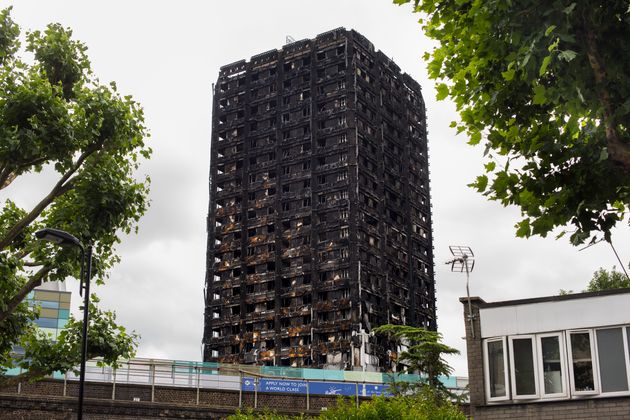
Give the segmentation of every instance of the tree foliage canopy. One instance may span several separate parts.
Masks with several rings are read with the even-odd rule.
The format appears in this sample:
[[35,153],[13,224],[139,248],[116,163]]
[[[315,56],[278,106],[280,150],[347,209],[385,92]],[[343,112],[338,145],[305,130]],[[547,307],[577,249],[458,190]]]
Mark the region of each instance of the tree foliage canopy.
[[[617,271],[614,265],[610,271],[600,267],[593,275],[586,288],[586,289],[581,292],[594,292],[614,289],[623,288],[630,288],[630,281],[625,273]],[[571,290],[567,290],[561,289],[559,295],[569,295],[577,292]]]
[[376,334],[388,335],[394,341],[405,345],[407,349],[399,354],[398,360],[408,366],[409,371],[423,373],[427,375],[427,385],[433,390],[444,395],[448,395],[449,393],[443,383],[439,380],[439,376],[448,376],[452,374],[452,368],[443,357],[444,355],[455,354],[459,354],[458,350],[447,345],[441,342],[443,336],[438,332],[412,326],[387,324],[373,329]]
[[[11,18],[9,9],[0,10],[0,190],[6,198],[10,196],[14,180],[25,174],[41,172],[48,179],[57,178],[43,197],[33,197],[34,206],[23,209],[9,198],[5,199],[0,212],[0,371],[17,364],[30,369],[29,377],[37,377],[58,370],[70,369],[78,363],[81,322],[73,320],[55,343],[35,330],[31,321],[38,315],[23,302],[29,291],[45,282],[79,276],[80,264],[79,249],[61,247],[35,240],[33,233],[45,226],[69,231],[84,244],[94,245],[94,278],[101,283],[107,276],[107,270],[119,260],[114,248],[120,240],[120,235],[137,229],[137,222],[148,206],[148,179],[137,180],[134,176],[139,160],[150,157],[151,149],[144,144],[147,135],[141,107],[129,96],[120,95],[114,83],[103,84],[93,75],[84,44],[72,38],[72,32],[58,24],[50,24],[45,30],[26,33],[24,50],[20,40],[20,28]],[[95,306],[90,308],[89,356],[103,356],[106,363],[115,363],[118,357],[132,356],[136,336],[115,323],[114,313],[100,310]],[[10,349],[17,344],[23,345],[26,356],[15,361]]]
[[624,273],[617,271],[614,266],[613,269],[609,271],[603,268],[601,268],[594,273],[592,278],[587,286],[585,292],[594,292],[598,291],[630,287],[630,281]]
[[[546,235],[559,226],[574,225],[570,239],[573,244],[582,243],[600,232],[610,241],[611,228],[624,217],[630,204],[630,75],[627,65],[630,59],[630,11],[627,0],[556,0],[544,2],[529,0],[414,0],[414,11],[422,14],[421,22],[426,34],[440,43],[432,52],[426,54],[429,76],[437,81],[438,100],[450,97],[454,102],[462,120],[451,125],[468,135],[470,145],[485,144],[485,174],[478,176],[472,186],[489,198],[505,205],[518,205],[524,217],[517,225],[517,236]],[[393,0],[397,4],[405,4],[412,0]]]

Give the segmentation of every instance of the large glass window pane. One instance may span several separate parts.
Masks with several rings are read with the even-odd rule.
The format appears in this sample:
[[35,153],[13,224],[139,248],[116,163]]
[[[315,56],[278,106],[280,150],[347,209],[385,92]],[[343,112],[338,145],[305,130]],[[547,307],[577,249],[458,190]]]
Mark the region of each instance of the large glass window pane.
[[622,328],[614,328],[610,329],[604,329],[596,331],[600,375],[602,392],[607,392],[628,391],[628,385],[624,349]]
[[506,395],[505,370],[504,345],[503,341],[493,341],[487,343],[489,383],[490,393],[490,398],[503,397],[507,396]]
[[515,391],[516,395],[536,395],[536,384],[534,368],[533,340],[530,338],[521,338],[519,339],[513,339],[512,343],[514,362],[514,375]]
[[549,336],[540,338],[543,370],[544,394],[559,394],[564,392],[564,382],[562,376],[563,374],[562,370],[561,355],[560,340],[559,336]]
[[572,366],[575,389],[576,392],[585,391],[593,391],[595,388],[594,384],[593,369],[590,341],[590,336],[588,332],[582,332],[580,333],[571,333],[570,336],[572,359]]

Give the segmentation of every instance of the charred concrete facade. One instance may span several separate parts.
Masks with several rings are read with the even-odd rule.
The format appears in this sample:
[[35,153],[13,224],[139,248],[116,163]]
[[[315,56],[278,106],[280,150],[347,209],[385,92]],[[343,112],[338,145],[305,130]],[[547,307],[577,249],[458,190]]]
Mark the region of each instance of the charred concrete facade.
[[205,301],[204,360],[285,366],[372,370],[392,369],[397,349],[381,337],[370,336],[371,327],[393,322],[436,329],[431,218],[424,102],[419,85],[359,33],[341,28],[304,40],[222,67],[214,89]]

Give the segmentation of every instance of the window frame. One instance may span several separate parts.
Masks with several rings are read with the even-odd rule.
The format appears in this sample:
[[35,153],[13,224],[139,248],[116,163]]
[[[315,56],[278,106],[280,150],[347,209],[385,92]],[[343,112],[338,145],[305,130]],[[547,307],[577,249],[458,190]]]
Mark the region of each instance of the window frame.
[[[490,338],[484,339],[483,344],[484,384],[487,402],[506,401],[511,399],[511,386],[509,378],[509,369],[507,347],[507,336],[502,336],[500,337]],[[504,372],[505,396],[492,397],[490,387],[490,378],[488,352],[488,344],[492,342],[496,342],[501,341],[503,345],[503,364]]]
[[[566,359],[567,355],[567,351],[565,346],[566,342],[564,331],[559,331],[559,332],[536,334],[536,341],[538,356],[538,362],[537,367],[539,374],[539,393],[541,399],[558,398],[567,398],[569,395],[569,388],[570,386],[568,378],[568,364]],[[542,338],[557,337],[559,344],[561,372],[561,377],[563,388],[563,393],[545,393],[543,356],[542,347]]]
[[[513,395],[513,400],[534,399],[540,399],[540,393],[539,379],[538,370],[537,358],[536,334],[528,334],[526,335],[517,335],[509,336],[509,363],[510,369],[509,373],[511,390]],[[518,395],[516,392],[516,385],[515,362],[513,342],[515,340],[520,340],[523,339],[530,339],[532,351],[532,363],[534,374],[534,379],[535,393],[533,394]]]
[[[623,396],[630,396],[630,324],[620,324],[595,327],[579,328],[528,334],[496,336],[482,339],[482,353],[485,399],[487,403],[503,402],[512,401],[518,403],[524,400],[533,401],[566,400],[577,400]],[[602,330],[617,329],[621,329],[628,390],[603,392],[600,361],[600,355],[603,351],[598,342],[598,332]],[[516,395],[516,382],[514,352],[514,339],[531,339],[536,341],[533,347],[534,373],[537,395]],[[571,340],[573,334],[588,334],[590,348],[593,380],[593,390],[583,391],[576,391],[575,386],[573,355]],[[542,344],[542,340],[549,337],[557,337],[560,350],[560,364],[563,393],[545,393],[545,383]],[[490,388],[489,344],[498,341],[502,342],[504,376],[503,380],[506,385],[505,396],[491,397]]]
[[[594,333],[594,329],[572,329],[566,330],[567,362],[571,395],[572,396],[592,396],[601,394],[601,387],[599,381],[599,376],[598,355],[596,348]],[[582,333],[588,333],[589,337],[591,354],[591,360],[593,376],[593,381],[594,389],[590,391],[577,391],[575,388],[575,382],[573,364],[573,358],[571,342],[571,334],[580,334]]]
[[[597,374],[599,385],[598,395],[603,397],[626,396],[630,394],[630,359],[628,343],[630,339],[627,330],[629,327],[625,325],[618,325],[614,326],[610,326],[595,328],[593,329],[593,333],[597,355]],[[628,387],[628,390],[622,391],[615,391],[605,392],[601,383],[601,373],[599,363],[599,346],[597,343],[597,331],[611,329],[616,329],[621,327],[622,333],[622,340],[624,352],[624,357],[626,372],[626,379]]]

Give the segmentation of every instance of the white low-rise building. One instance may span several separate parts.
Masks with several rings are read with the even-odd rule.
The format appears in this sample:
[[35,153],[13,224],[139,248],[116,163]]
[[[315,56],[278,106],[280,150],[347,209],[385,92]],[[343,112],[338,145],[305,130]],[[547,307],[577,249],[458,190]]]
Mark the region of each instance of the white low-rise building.
[[[520,418],[526,415],[538,418],[630,418],[630,288],[610,291],[487,303],[479,298],[472,298],[473,331],[470,323],[466,321],[471,406],[474,419],[495,418]],[[462,298],[466,316],[468,318],[468,299]]]

